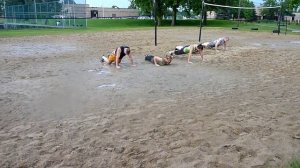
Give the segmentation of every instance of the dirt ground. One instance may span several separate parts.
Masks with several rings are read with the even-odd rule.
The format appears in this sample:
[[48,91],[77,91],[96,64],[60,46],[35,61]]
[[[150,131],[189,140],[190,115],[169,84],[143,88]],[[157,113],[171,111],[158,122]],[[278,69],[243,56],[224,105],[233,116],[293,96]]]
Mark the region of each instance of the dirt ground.
[[[188,64],[186,55],[175,57],[171,65],[158,67],[144,61],[144,55],[148,53],[162,56],[177,45],[198,43],[199,28],[158,28],[158,46],[154,46],[154,30],[143,30],[78,34],[58,36],[43,36],[0,39],[0,167],[104,167],[171,167],[240,168],[285,167],[292,159],[300,159],[300,36],[255,32],[243,32],[231,30],[204,29],[202,33],[202,43],[225,35],[230,37],[229,45],[226,51],[205,50],[203,63],[197,55],[192,56],[193,64]],[[123,44],[130,45],[136,66],[131,67],[127,58],[124,59],[120,69],[100,64],[99,57],[112,51],[116,47]]]

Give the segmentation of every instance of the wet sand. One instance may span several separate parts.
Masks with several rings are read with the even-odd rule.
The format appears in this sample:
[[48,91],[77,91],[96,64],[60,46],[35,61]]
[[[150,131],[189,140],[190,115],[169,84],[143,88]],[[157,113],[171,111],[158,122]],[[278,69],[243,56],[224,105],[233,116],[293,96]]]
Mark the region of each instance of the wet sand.
[[[186,55],[175,57],[171,65],[158,67],[144,61],[144,55],[148,53],[162,56],[177,45],[197,43],[199,28],[159,28],[158,33],[158,46],[154,46],[154,30],[88,33],[58,36],[43,36],[0,39],[0,167],[154,167],[204,167],[208,168],[219,167],[251,167],[255,168],[266,167],[285,167],[292,158],[300,159],[300,40],[300,36],[292,35],[279,35],[270,33],[248,32],[203,29],[202,42],[228,35],[230,39],[227,51],[204,50],[204,60],[200,62],[200,56],[192,55],[193,64],[188,64]],[[126,44],[130,46],[137,67],[131,67],[127,58],[123,60],[120,69],[100,63],[99,56],[108,54],[117,46]]]

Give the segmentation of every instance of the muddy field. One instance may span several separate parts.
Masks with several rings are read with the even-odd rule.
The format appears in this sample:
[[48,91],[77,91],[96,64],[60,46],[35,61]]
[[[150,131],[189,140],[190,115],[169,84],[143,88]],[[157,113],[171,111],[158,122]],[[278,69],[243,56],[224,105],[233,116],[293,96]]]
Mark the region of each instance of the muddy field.
[[[204,29],[202,33],[202,42],[225,36],[231,37],[226,51],[205,50],[203,62],[198,55],[192,56],[193,64],[188,64],[186,55],[175,57],[171,65],[158,67],[144,61],[144,55],[148,53],[162,56],[177,45],[197,43],[199,28],[179,28],[163,29],[159,28],[158,33],[158,46],[154,46],[154,30],[88,33],[58,36],[44,36],[0,39],[0,167],[104,167],[173,167],[238,168],[285,167],[289,161],[300,158],[300,36],[292,35],[280,35],[269,33],[232,31]],[[124,44],[131,46],[136,67],[131,67],[127,58],[124,59],[120,69],[99,63],[99,57],[112,51],[115,47]]]

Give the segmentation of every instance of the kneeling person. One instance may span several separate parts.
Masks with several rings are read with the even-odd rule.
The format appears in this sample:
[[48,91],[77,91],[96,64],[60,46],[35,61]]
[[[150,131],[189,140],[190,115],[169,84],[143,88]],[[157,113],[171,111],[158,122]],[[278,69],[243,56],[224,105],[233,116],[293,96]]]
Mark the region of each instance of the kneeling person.
[[103,56],[101,60],[101,62],[105,62],[109,64],[109,65],[114,62],[115,62],[116,66],[116,68],[120,68],[119,64],[120,64],[123,57],[127,55],[129,58],[132,65],[132,66],[136,66],[133,63],[133,59],[130,52],[130,47],[126,46],[121,46],[117,48],[115,48],[117,49],[113,51],[108,57],[109,58],[107,58]]

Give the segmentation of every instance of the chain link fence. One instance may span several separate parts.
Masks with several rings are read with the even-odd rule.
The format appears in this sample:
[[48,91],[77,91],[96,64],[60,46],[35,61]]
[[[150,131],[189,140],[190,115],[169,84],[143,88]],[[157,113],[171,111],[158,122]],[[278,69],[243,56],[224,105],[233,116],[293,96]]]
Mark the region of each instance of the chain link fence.
[[4,25],[8,28],[14,28],[35,27],[42,27],[65,28],[74,28],[87,27],[87,21],[88,11],[87,13],[88,6],[85,2],[85,0],[74,1],[64,0],[62,1],[58,1],[39,3],[34,3],[22,5],[17,5],[5,6],[4,13]]

